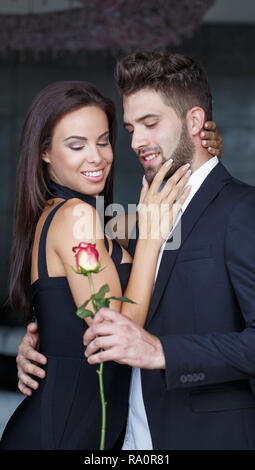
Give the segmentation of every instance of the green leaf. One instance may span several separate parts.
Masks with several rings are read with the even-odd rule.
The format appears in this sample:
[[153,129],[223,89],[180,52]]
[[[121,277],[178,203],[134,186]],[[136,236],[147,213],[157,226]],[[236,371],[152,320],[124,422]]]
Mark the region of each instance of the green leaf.
[[125,297],[119,297],[111,296],[113,297],[110,297],[107,299],[121,300],[119,301],[131,303],[133,304],[135,304],[137,303]]
[[83,319],[88,317],[92,317],[92,318],[94,317],[94,313],[91,311],[87,309],[83,308],[82,309],[81,307],[77,309],[76,314],[79,318]]
[[91,297],[83,303],[79,308],[80,309],[81,309],[85,308],[92,299],[92,297]]
[[105,295],[108,291],[109,293],[109,287],[106,283],[105,285],[103,285],[97,293],[92,295],[91,297],[95,310],[97,311],[102,307],[109,307],[109,302],[106,298],[105,300]]
[[104,299],[105,294],[110,290],[108,285],[106,284],[104,285],[103,285],[97,293],[92,295],[93,300],[99,301],[98,300]]
[[102,299],[94,300],[93,299],[93,304],[95,308],[96,312],[97,311],[102,307],[106,307],[109,308],[110,303],[109,299],[101,298]]
[[107,298],[103,299],[100,303],[100,308],[103,307],[109,308],[110,304],[110,300]]

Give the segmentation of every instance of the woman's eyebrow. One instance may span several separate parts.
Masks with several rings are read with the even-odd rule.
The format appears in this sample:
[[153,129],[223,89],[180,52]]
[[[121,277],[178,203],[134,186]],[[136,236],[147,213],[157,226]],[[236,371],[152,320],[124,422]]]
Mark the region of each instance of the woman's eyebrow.
[[[83,140],[87,141],[88,140],[85,136],[81,136],[73,135],[74,136],[70,136],[64,139],[64,141],[66,141],[70,139],[74,139]],[[99,139],[103,137],[108,134],[109,134],[109,130],[106,131],[98,137]]]
[[77,139],[82,140],[87,140],[87,138],[83,136],[78,136],[72,135],[74,136],[70,136],[64,139],[64,141],[66,141],[70,139],[75,139],[73,138]]

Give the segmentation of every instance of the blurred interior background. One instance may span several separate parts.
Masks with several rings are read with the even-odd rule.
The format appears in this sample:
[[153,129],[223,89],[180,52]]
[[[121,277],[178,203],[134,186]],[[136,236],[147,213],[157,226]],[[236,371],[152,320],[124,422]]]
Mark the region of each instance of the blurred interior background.
[[2,0],[0,4],[0,144],[1,148],[0,195],[0,215],[1,219],[0,244],[1,255],[0,270],[0,435],[7,420],[23,397],[17,390],[17,381],[15,357],[19,342],[25,330],[22,314],[11,310],[6,302],[7,296],[16,172],[19,140],[24,117],[33,98],[42,88],[55,81],[68,79],[92,81],[102,93],[113,99],[117,105],[119,128],[116,154],[115,201],[127,207],[137,202],[143,173],[134,153],[130,149],[128,136],[122,127],[122,107],[113,79],[114,65],[118,57],[137,48],[153,48],[187,54],[200,61],[207,69],[212,88],[214,101],[214,118],[223,141],[223,163],[234,176],[250,184],[255,185],[255,64],[254,55],[255,33],[255,2],[251,0],[139,0],[23,0]]

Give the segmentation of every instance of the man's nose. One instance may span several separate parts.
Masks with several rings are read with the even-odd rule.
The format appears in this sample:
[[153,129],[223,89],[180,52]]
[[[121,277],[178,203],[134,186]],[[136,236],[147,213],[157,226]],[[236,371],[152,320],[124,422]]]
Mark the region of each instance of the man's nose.
[[142,132],[137,131],[133,131],[132,136],[131,146],[132,148],[136,153],[143,148],[149,146],[149,141],[145,134]]

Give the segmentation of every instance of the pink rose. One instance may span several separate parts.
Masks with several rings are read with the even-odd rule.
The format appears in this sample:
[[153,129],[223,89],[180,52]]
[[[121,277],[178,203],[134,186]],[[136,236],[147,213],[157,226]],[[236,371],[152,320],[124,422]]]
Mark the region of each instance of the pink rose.
[[84,274],[87,272],[98,272],[99,266],[100,268],[99,254],[95,246],[97,245],[91,243],[81,242],[78,247],[73,247],[72,250],[75,254],[76,262],[76,268],[79,273]]

